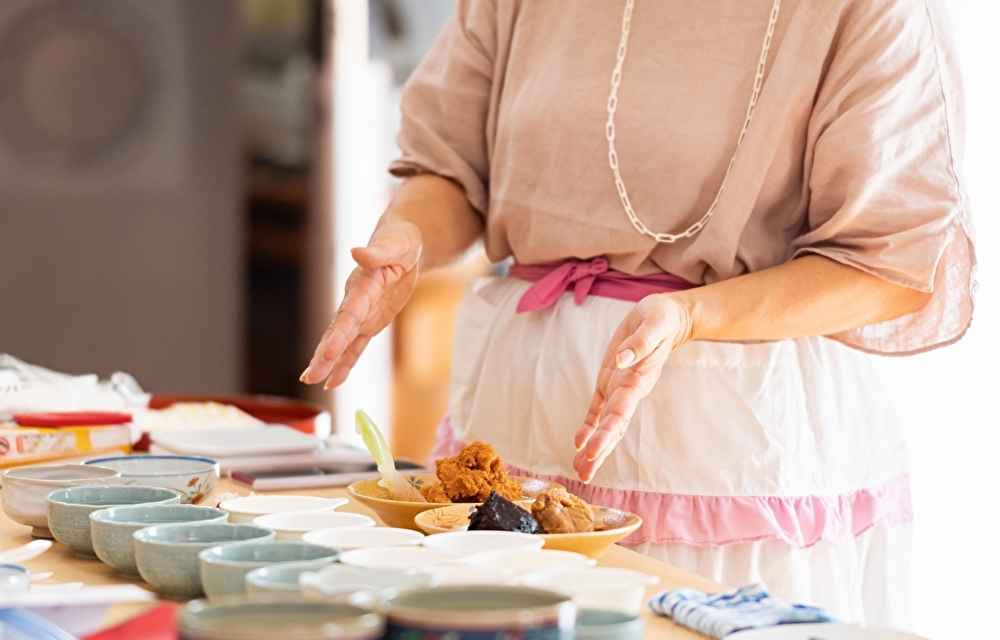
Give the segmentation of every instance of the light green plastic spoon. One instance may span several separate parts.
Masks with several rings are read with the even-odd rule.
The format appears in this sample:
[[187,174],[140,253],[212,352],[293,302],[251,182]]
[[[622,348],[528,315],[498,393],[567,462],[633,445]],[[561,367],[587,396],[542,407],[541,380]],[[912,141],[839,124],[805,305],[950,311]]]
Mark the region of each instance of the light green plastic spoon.
[[356,431],[361,437],[376,463],[381,476],[380,484],[389,491],[392,497],[399,500],[422,502],[427,502],[420,491],[397,471],[389,446],[382,433],[367,414],[361,410],[357,410],[355,414]]

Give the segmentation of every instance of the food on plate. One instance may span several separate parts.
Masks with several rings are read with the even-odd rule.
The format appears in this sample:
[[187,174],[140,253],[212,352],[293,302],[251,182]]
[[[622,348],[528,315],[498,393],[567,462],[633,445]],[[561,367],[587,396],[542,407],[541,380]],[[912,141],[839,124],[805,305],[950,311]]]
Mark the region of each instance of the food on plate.
[[532,534],[541,532],[538,522],[531,513],[499,495],[495,491],[490,494],[487,500],[474,509],[469,519],[469,530],[479,530],[512,531]]
[[502,460],[494,448],[486,442],[474,442],[467,445],[454,457],[438,460],[436,464],[436,473],[439,483],[422,487],[421,492],[428,501],[441,503],[454,502],[483,502],[494,492],[509,500],[517,500],[522,498],[523,494],[520,482],[509,476]]
[[550,488],[536,498],[531,507],[531,512],[545,533],[553,534],[558,533],[576,533],[593,531],[595,527],[593,510],[584,500],[570,493],[564,488],[560,486],[555,486]]

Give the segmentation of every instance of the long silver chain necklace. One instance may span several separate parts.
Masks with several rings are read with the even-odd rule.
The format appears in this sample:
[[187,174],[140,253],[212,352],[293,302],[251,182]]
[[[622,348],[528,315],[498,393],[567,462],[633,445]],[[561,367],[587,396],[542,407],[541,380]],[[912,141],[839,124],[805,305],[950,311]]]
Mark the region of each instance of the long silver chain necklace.
[[611,78],[611,88],[607,106],[606,134],[608,145],[608,160],[614,179],[617,192],[623,208],[631,224],[639,233],[653,238],[656,242],[670,244],[684,238],[690,238],[700,232],[712,217],[725,189],[736,160],[737,154],[748,132],[763,83],[768,56],[781,7],[781,0],[773,0],[769,22],[764,38],[744,122],[718,191],[710,206],[701,218],[686,229],[678,233],[654,232],[640,219],[632,206],[627,189],[621,175],[615,141],[615,116],[619,100],[618,94],[622,78],[622,71],[627,53],[631,23],[635,0],[626,0],[622,23],[621,39],[617,51],[617,59]]

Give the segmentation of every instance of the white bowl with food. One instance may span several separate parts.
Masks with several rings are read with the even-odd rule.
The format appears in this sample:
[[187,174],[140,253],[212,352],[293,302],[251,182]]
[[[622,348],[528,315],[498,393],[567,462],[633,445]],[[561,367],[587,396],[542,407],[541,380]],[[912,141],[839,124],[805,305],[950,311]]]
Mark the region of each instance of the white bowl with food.
[[275,530],[278,540],[301,540],[306,533],[318,530],[333,530],[346,527],[355,528],[373,528],[376,524],[372,518],[361,514],[332,511],[304,511],[275,513],[257,517],[252,521],[255,525]]
[[258,517],[276,513],[280,513],[327,510],[332,511],[346,504],[348,500],[344,498],[327,498],[314,496],[296,495],[252,495],[225,500],[218,506],[229,513],[229,523],[249,523]]
[[47,496],[53,491],[74,486],[98,484],[118,484],[121,476],[119,472],[110,468],[74,464],[70,465],[50,465],[21,467],[10,469],[3,473],[3,481],[2,500],[4,512],[15,522],[32,527],[33,537],[51,538],[52,535],[48,528],[48,511]]

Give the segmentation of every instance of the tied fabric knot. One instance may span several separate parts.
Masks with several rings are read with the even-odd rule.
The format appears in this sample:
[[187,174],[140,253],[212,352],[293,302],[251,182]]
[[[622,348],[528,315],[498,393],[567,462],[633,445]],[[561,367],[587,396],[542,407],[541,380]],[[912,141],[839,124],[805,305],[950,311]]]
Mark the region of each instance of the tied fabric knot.
[[642,276],[628,274],[611,269],[606,257],[596,257],[589,260],[572,259],[533,265],[514,264],[509,271],[510,276],[535,283],[522,296],[516,308],[517,314],[547,309],[555,305],[561,296],[572,288],[574,299],[577,305],[582,304],[589,294],[629,301],[638,301],[650,294],[671,292],[694,288],[694,284],[668,273],[660,273]]
[[598,276],[608,271],[609,264],[606,258],[599,257],[589,261],[567,260],[557,265],[547,264],[530,266],[524,265],[515,265],[511,270],[511,275],[536,281],[521,298],[516,309],[517,313],[522,313],[550,308],[572,285],[575,303],[581,305],[591,291]]

